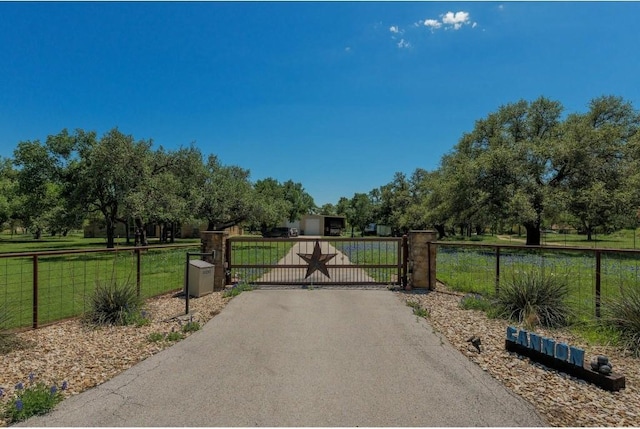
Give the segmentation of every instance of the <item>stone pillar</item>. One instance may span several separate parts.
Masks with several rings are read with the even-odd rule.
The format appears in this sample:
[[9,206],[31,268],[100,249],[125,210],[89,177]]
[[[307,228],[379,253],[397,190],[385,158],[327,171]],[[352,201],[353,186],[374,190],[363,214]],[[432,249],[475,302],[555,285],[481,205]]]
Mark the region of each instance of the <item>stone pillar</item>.
[[202,259],[210,263],[214,264],[214,291],[222,290],[225,288],[226,278],[226,268],[225,257],[226,243],[228,236],[228,232],[224,231],[201,231],[202,253],[210,253],[215,250],[215,259],[210,256],[203,256]]
[[408,279],[407,290],[427,288],[431,290],[435,289],[436,283],[436,246],[430,243],[437,241],[437,232],[430,230],[411,230],[408,234],[408,246],[409,250],[408,267]]

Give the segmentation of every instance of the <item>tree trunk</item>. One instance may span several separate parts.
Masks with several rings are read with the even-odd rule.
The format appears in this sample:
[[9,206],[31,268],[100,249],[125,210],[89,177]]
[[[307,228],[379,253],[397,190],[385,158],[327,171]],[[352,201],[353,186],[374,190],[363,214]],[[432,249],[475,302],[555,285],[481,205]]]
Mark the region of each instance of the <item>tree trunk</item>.
[[115,222],[111,221],[112,220],[107,220],[106,230],[107,238],[107,248],[114,248],[115,246],[114,240],[115,234]]
[[539,223],[525,223],[524,225],[526,229],[526,245],[533,245],[537,246],[540,245],[541,237]]
[[140,218],[136,218],[135,220],[136,228],[136,241],[135,245],[148,246],[148,242],[146,234],[145,226],[144,224]]
[[445,227],[443,224],[438,224],[434,225],[435,228],[438,233],[439,237],[439,239],[443,239],[446,236]]
[[587,226],[586,232],[587,230],[587,241],[592,241],[592,228],[588,227]]

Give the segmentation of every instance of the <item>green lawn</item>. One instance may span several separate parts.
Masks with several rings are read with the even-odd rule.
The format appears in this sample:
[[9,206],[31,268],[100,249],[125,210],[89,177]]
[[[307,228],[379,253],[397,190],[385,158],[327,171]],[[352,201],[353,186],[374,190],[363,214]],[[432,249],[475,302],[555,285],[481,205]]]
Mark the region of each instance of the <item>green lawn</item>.
[[[65,236],[49,236],[43,235],[41,239],[35,240],[31,234],[16,234],[12,235],[5,232],[0,234],[0,253],[17,252],[32,252],[52,250],[87,249],[102,249],[106,248],[106,238],[84,238],[82,231],[74,231]],[[116,238],[115,241],[117,247],[126,247],[133,246],[133,238],[131,238],[130,244],[127,244],[125,238]],[[176,239],[175,244],[194,243],[199,243],[201,240],[197,239]],[[148,239],[150,245],[159,245],[159,239],[153,237]]]

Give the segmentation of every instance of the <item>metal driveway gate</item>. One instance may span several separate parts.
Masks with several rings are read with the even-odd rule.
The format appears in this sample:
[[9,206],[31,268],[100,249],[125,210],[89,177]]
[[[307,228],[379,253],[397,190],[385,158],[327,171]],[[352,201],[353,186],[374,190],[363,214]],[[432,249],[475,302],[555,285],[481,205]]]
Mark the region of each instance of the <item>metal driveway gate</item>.
[[267,238],[238,236],[228,238],[226,244],[227,284],[247,283],[261,285],[406,285],[407,247],[406,238],[308,238],[304,237],[292,238]]

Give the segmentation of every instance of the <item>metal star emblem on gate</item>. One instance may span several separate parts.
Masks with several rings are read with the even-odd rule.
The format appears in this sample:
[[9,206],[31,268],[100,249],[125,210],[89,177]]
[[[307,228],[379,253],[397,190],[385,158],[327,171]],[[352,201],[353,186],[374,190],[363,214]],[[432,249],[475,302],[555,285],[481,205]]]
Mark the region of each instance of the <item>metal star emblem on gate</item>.
[[328,261],[335,257],[337,254],[322,254],[320,244],[319,246],[319,241],[316,241],[314,248],[313,254],[306,254],[298,253],[298,255],[308,263],[308,267],[305,279],[318,270],[320,271],[330,279],[330,276],[326,265]]

